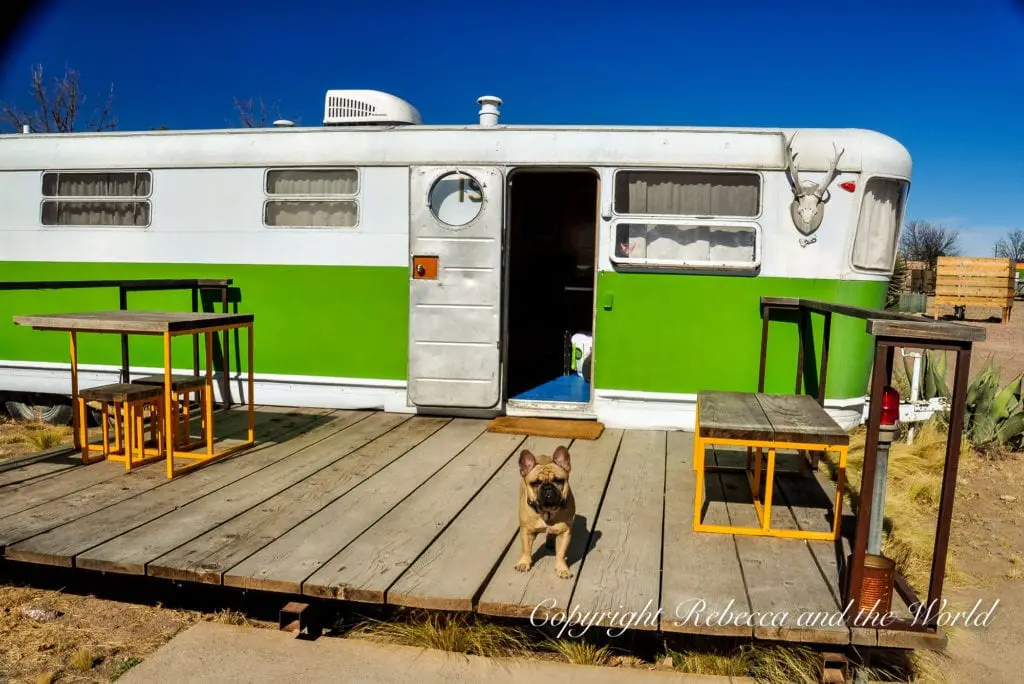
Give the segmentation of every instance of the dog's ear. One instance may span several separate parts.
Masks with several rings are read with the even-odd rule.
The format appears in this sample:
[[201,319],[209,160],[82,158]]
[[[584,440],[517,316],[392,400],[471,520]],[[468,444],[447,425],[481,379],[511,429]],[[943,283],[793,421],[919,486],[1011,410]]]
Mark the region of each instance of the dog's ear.
[[525,478],[536,465],[536,457],[528,450],[524,449],[521,453],[519,459],[519,464],[521,476]]
[[553,457],[553,462],[568,473],[571,469],[569,451],[564,447],[559,445],[554,452]]

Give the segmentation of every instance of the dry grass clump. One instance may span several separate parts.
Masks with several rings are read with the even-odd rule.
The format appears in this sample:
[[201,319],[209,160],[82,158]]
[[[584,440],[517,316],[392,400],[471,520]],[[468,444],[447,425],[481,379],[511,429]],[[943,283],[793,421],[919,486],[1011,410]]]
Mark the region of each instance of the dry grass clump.
[[70,660],[70,667],[78,671],[85,672],[91,670],[97,659],[88,648],[79,648],[72,656]]
[[609,646],[599,646],[588,641],[569,639],[553,639],[544,642],[542,646],[560,655],[570,664],[600,666],[607,664],[612,654]]
[[520,630],[496,624],[477,617],[471,617],[464,613],[452,614],[429,613],[415,610],[394,621],[369,620],[354,627],[349,633],[350,637],[373,639],[395,644],[489,657],[517,657],[529,650],[529,643],[524,633]]
[[747,676],[748,664],[746,655],[739,652],[726,653],[698,650],[690,650],[679,652],[669,650],[668,654],[672,661],[674,669],[690,674],[735,677]]
[[68,426],[53,426],[40,421],[25,421],[13,419],[5,416],[0,416],[0,459],[26,455],[32,453],[49,449],[72,441],[72,428]]

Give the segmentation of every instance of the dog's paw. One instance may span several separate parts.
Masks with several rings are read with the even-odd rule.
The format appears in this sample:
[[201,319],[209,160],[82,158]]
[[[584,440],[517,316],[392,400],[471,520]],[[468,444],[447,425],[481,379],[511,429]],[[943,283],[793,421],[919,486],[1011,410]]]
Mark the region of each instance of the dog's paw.
[[526,572],[530,570],[533,562],[529,559],[521,559],[515,564],[515,569],[520,572]]
[[571,572],[568,567],[557,567],[556,570],[556,574],[559,578],[564,579],[568,579],[573,576]]

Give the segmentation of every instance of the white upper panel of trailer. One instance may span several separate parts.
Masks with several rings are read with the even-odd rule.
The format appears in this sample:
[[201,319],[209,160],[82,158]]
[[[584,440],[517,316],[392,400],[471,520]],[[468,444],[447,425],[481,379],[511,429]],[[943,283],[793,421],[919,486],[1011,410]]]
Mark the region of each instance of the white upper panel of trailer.
[[[0,135],[0,231],[6,232],[4,258],[16,261],[68,261],[409,266],[409,216],[423,198],[410,196],[409,167],[595,168],[601,181],[597,267],[612,271],[610,247],[617,239],[612,214],[615,168],[729,169],[759,172],[762,177],[759,213],[744,223],[756,226],[758,244],[757,275],[796,278],[885,279],[887,273],[854,268],[850,256],[866,181],[871,175],[910,181],[911,155],[898,141],[875,131],[856,129],[499,125],[498,97],[481,97],[478,125],[424,126],[416,109],[403,100],[379,91],[327,91],[323,127],[298,127],[281,120],[273,128],[247,129]],[[155,170],[144,201],[152,209],[143,227],[41,225],[43,171]],[[358,220],[354,226],[334,230],[268,227],[264,219],[266,170],[276,167],[329,167],[358,168]],[[807,241],[793,228],[789,207],[792,195],[785,173],[787,140],[798,157],[801,179],[818,183],[839,149],[843,149],[835,185],[846,184],[848,192],[833,194],[816,235]],[[501,191],[484,201],[503,201]]]
[[860,129],[743,129],[675,127],[547,126],[419,126],[290,128],[0,135],[0,170],[143,168],[262,167],[281,165],[355,165],[392,166],[466,164],[513,166],[557,165],[568,166],[663,166],[667,167],[778,170],[785,169],[784,142],[796,133],[792,148],[800,157],[800,170],[825,170],[834,153],[833,144],[845,151],[838,166],[841,172],[875,174],[910,179],[911,156],[899,142],[881,133]]

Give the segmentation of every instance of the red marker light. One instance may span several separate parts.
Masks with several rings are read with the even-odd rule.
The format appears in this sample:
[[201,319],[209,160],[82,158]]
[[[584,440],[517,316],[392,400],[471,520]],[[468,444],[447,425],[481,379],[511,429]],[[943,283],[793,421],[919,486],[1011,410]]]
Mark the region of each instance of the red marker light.
[[898,392],[890,386],[885,386],[881,402],[881,414],[880,423],[884,426],[892,426],[898,423],[900,399]]
[[840,183],[839,187],[848,192],[854,192],[856,189],[856,182],[844,182]]

